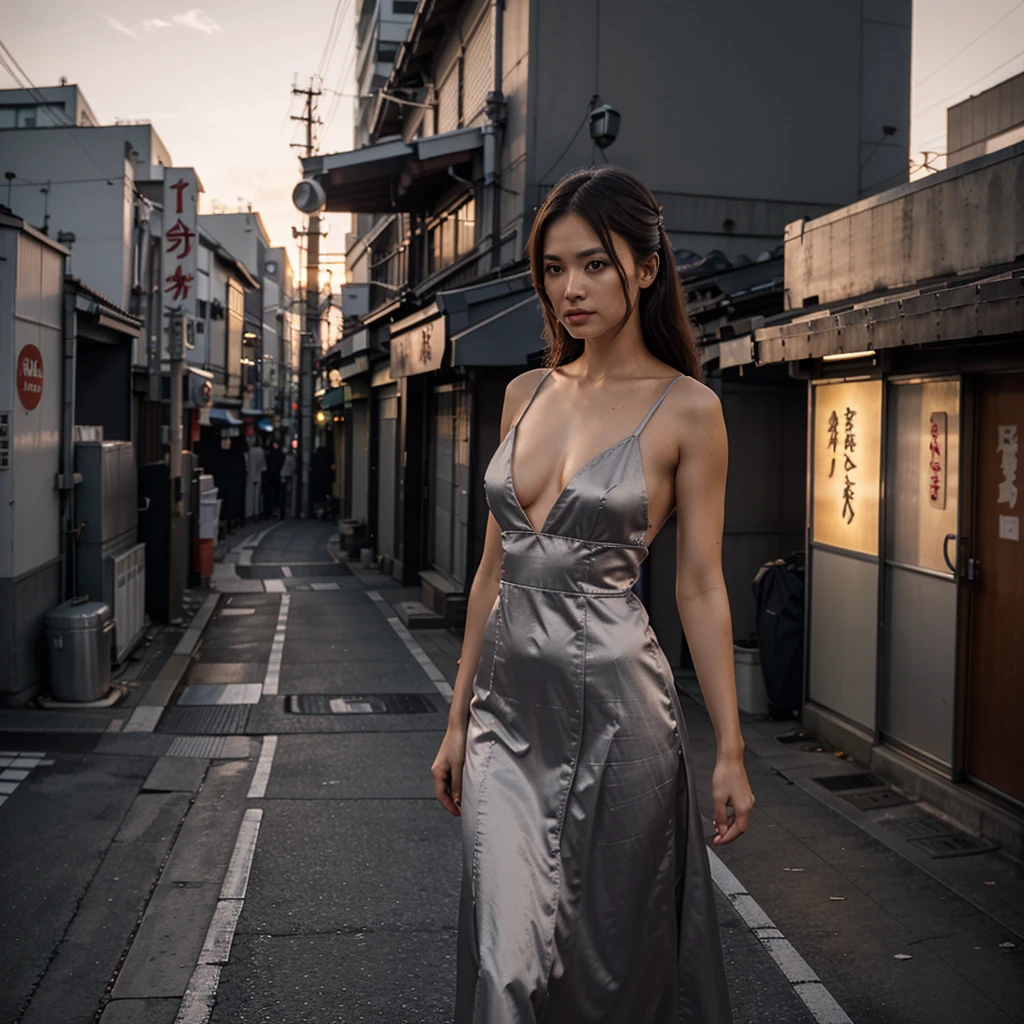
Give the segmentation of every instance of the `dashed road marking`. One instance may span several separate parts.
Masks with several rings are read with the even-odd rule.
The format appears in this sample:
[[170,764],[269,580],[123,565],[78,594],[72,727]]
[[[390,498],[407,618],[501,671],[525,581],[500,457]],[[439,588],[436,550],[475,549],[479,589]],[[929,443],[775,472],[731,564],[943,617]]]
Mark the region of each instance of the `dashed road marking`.
[[453,691],[445,676],[429,657],[398,617],[390,614],[391,608],[377,591],[371,590],[366,592],[368,597],[374,601],[396,633],[403,641],[407,648],[423,669],[436,688],[447,701],[451,701]]
[[828,991],[815,973],[740,882],[709,847],[708,854],[713,880],[777,965],[818,1024],[853,1024],[851,1019]]
[[282,565],[281,568],[282,576],[286,578],[291,578],[293,575],[291,567],[287,565]]
[[255,772],[248,794],[248,799],[260,799],[264,797],[266,792],[277,744],[278,737],[273,734],[264,736],[260,755]]
[[280,675],[290,602],[290,594],[282,594],[280,608],[267,667],[263,684],[263,695],[277,695]]

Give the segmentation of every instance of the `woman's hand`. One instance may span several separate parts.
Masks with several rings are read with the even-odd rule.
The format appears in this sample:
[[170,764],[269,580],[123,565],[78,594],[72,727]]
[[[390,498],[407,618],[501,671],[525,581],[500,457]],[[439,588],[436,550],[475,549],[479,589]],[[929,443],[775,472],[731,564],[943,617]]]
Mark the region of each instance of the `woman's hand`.
[[[715,832],[713,843],[718,846],[731,842],[746,831],[750,812],[755,802],[747,777],[741,754],[739,757],[719,757],[713,774],[712,787],[714,806],[714,822]],[[734,815],[729,818],[727,807],[733,808]]]
[[462,781],[466,742],[466,728],[450,723],[431,768],[436,798],[449,813],[457,817],[461,816]]

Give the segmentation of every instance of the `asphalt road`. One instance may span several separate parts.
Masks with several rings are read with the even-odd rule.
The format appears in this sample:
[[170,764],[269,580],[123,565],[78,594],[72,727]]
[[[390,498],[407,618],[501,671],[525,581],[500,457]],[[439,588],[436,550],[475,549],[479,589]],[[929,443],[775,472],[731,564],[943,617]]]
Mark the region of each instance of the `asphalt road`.
[[[5,952],[0,1021],[15,1024],[200,1024],[357,1024],[443,1024],[451,1019],[460,855],[459,825],[434,802],[429,767],[445,727],[444,681],[452,682],[460,638],[446,631],[396,629],[391,603],[414,595],[377,574],[335,563],[324,524],[288,522],[231,553],[214,582],[223,594],[186,679],[152,734],[87,731],[38,736],[9,750],[40,755],[0,805],[0,920]],[[863,813],[812,780],[859,769],[829,752],[776,741],[784,725],[747,722],[748,768],[757,801],[749,832],[715,857],[719,915],[737,1024],[1024,1022],[1024,877],[1020,865],[997,851],[956,858],[932,858],[902,837],[898,823],[927,813],[914,803]],[[714,758],[713,733],[699,700],[683,701],[700,792],[707,795]]]

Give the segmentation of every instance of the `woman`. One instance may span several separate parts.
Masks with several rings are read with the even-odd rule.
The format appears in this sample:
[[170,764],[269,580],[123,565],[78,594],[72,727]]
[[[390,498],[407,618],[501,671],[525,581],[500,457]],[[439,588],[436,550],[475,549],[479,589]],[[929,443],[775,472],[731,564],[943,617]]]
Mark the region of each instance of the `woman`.
[[744,768],[734,679],[730,613],[720,559],[727,453],[719,400],[704,384],[659,206],[650,191],[628,172],[609,166],[572,173],[555,187],[537,215],[528,246],[533,280],[547,321],[548,369],[525,372],[507,385],[501,440],[485,475],[488,521],[484,552],[471,588],[462,654],[447,730],[432,768],[437,799],[462,820],[464,865],[459,927],[456,1024],[676,1024],[725,1024],[730,1018],[714,900],[685,731],[672,670],[632,589],[651,542],[674,508],[677,512],[677,607],[716,733],[719,753],[712,782],[716,847],[742,835],[754,802]]

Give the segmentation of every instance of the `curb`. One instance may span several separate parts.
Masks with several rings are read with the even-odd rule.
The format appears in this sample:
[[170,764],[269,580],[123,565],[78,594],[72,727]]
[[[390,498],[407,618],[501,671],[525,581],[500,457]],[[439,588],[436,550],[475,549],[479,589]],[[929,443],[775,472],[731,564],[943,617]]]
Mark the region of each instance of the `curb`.
[[121,729],[121,733],[153,732],[167,704],[188,670],[197,645],[219,601],[220,593],[212,593],[204,599],[203,603],[155,680],[150,686]]

